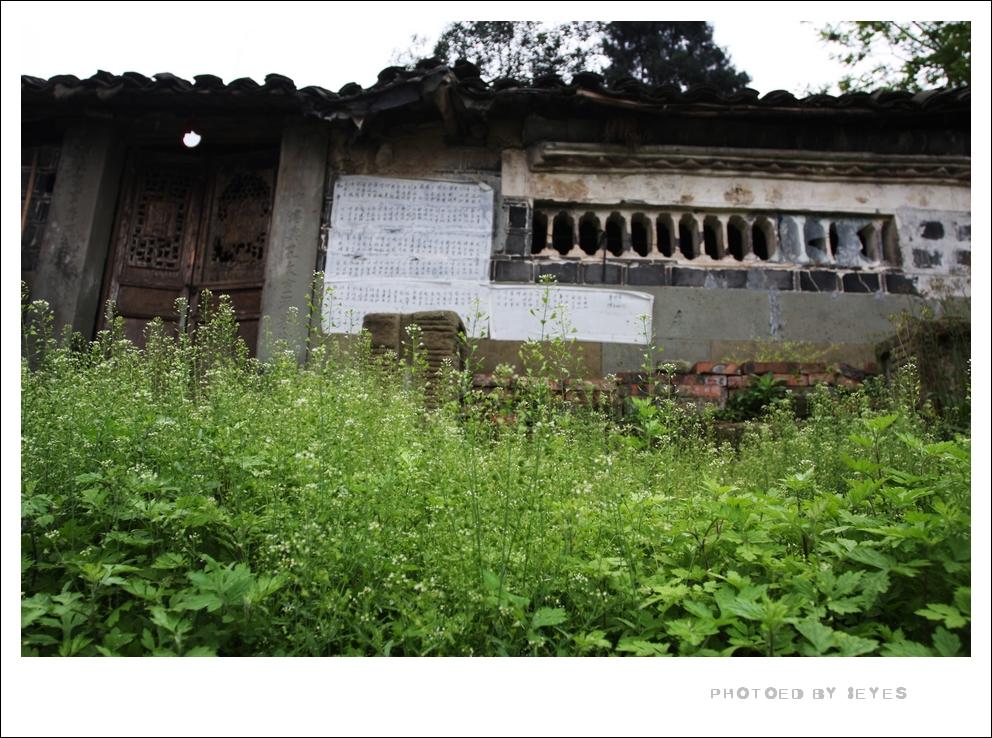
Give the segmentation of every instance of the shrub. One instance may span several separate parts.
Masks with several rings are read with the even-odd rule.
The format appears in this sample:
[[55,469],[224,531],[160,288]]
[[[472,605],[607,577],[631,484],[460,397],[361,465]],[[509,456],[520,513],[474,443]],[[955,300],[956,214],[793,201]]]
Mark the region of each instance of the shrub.
[[666,409],[639,409],[635,436],[592,406],[563,411],[558,395],[537,389],[499,412],[520,416],[494,428],[492,414],[450,402],[429,408],[422,389],[401,367],[373,359],[367,350],[318,345],[302,366],[288,350],[263,365],[247,357],[233,330],[230,305],[222,301],[202,332],[173,341],[155,324],[142,351],[123,339],[119,319],[82,352],[37,334],[32,365],[22,364],[22,652],[41,655],[627,654],[632,655],[964,655],[970,653],[970,441],[966,435],[942,441],[932,434],[911,393],[875,384],[844,396],[814,393],[804,422],[774,402],[734,449],[705,440]]

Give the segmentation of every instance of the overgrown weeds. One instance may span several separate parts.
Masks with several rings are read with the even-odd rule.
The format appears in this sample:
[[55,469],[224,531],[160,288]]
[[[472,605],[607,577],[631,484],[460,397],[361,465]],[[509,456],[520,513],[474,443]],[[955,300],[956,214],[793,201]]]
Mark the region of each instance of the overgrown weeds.
[[809,418],[798,423],[785,402],[773,403],[735,448],[712,442],[665,406],[643,405],[632,428],[622,428],[592,404],[565,412],[546,382],[526,382],[502,400],[504,422],[460,404],[458,391],[431,410],[408,370],[373,359],[367,348],[315,344],[305,365],[287,348],[264,365],[248,357],[237,336],[229,304],[222,302],[196,333],[172,338],[156,323],[142,351],[124,339],[119,319],[83,351],[53,341],[42,318],[34,321],[32,366],[22,366],[22,653],[36,655],[469,655],[965,655],[970,653],[970,438],[938,439],[909,387],[875,385],[840,396],[819,389],[810,399]]

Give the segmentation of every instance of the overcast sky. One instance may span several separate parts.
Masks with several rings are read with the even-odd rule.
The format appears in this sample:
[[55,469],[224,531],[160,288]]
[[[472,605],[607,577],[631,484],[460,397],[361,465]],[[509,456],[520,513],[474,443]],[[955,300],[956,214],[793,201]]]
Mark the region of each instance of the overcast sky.
[[[762,93],[781,88],[797,94],[836,82],[844,68],[830,59],[828,50],[815,33],[825,20],[822,14],[812,23],[800,23],[800,16],[814,16],[819,5],[743,3],[556,3],[528,4],[506,3],[312,3],[21,3],[3,4],[5,35],[9,34],[11,20],[15,28],[34,27],[34,21],[43,20],[43,31],[8,35],[17,45],[17,73],[45,77],[63,73],[89,77],[100,68],[117,74],[133,70],[147,75],[167,71],[189,79],[196,74],[213,73],[227,80],[247,76],[261,82],[270,71],[291,77],[299,86],[318,85],[335,90],[351,80],[369,87],[397,50],[407,48],[414,33],[433,40],[447,21],[474,18],[522,18],[538,7],[546,19],[589,19],[609,7],[613,19],[642,19],[653,14],[675,19],[709,18],[713,23],[715,40],[729,52],[736,67],[752,75],[752,86]],[[846,9],[853,15],[866,9],[866,3],[827,5],[835,19]],[[932,9],[933,4],[918,4],[917,8]],[[907,8],[904,3],[887,7]]]

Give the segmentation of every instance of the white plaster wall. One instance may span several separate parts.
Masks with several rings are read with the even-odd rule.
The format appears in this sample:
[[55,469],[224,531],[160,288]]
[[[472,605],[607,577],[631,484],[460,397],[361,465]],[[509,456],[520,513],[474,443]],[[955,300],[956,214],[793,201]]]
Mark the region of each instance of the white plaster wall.
[[916,279],[920,293],[930,296],[952,295],[967,296],[970,292],[970,227],[971,195],[969,185],[893,182],[862,180],[837,181],[746,175],[646,171],[642,173],[577,171],[531,171],[526,150],[508,148],[502,152],[502,193],[504,197],[574,203],[578,210],[584,205],[623,205],[629,210],[639,207],[668,207],[682,211],[765,212],[894,216],[898,236],[902,271]]
[[970,188],[964,185],[932,184],[923,185],[864,181],[819,181],[738,175],[697,174],[661,172],[599,174],[587,171],[565,172],[530,172],[526,151],[519,149],[505,149],[502,155],[502,184],[504,197],[516,197],[584,203],[616,203],[622,200],[648,205],[716,209],[823,211],[851,213],[892,213],[898,209],[913,208],[965,212],[970,212]]

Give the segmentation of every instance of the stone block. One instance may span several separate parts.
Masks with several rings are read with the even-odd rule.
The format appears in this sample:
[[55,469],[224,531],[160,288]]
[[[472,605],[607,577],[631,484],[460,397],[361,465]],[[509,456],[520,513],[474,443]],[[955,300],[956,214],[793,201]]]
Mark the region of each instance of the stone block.
[[667,268],[662,264],[629,264],[627,271],[627,277],[626,284],[633,286],[665,286],[668,282]]
[[582,265],[582,278],[584,283],[589,284],[608,284],[617,285],[621,284],[623,271],[622,266],[617,264],[587,263]]
[[811,270],[799,272],[799,286],[801,291],[816,292],[835,292],[839,290],[840,286],[840,281],[836,272],[825,270]]
[[557,262],[553,263],[543,263],[537,265],[538,274],[538,278],[548,275],[554,277],[556,282],[562,284],[574,284],[578,282],[578,271],[579,265],[575,262]]
[[880,280],[878,274],[853,272],[844,275],[842,280],[844,291],[852,293],[865,293],[878,292],[880,289]]
[[533,271],[531,262],[522,260],[513,260],[509,261],[495,261],[493,276],[495,282],[522,282],[527,283],[533,281]]

